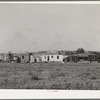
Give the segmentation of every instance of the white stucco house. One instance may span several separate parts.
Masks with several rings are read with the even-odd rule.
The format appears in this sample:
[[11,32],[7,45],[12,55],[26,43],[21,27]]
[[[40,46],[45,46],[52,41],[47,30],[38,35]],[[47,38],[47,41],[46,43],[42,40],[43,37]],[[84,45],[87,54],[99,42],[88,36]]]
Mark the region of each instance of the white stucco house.
[[51,53],[46,53],[42,55],[42,62],[63,62],[63,55],[59,55],[56,51],[55,53],[49,52]]
[[37,62],[63,62],[63,58],[65,57],[57,52],[47,52],[45,53],[33,53],[30,57],[30,63]]

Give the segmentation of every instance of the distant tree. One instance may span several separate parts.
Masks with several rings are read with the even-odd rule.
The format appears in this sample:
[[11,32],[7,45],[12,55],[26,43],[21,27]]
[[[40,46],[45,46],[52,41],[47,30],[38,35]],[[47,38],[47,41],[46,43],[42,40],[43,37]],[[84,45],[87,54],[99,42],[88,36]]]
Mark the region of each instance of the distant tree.
[[20,57],[17,57],[17,63],[20,63],[21,61]]
[[10,52],[12,51],[8,52],[8,60],[10,63],[13,59],[13,54]]
[[93,51],[89,51],[89,53],[98,54],[99,56],[99,52]]
[[84,53],[86,51],[82,48],[78,48],[76,51],[77,55],[79,53]]
[[72,51],[68,51],[64,54],[66,55],[70,55],[75,53]]

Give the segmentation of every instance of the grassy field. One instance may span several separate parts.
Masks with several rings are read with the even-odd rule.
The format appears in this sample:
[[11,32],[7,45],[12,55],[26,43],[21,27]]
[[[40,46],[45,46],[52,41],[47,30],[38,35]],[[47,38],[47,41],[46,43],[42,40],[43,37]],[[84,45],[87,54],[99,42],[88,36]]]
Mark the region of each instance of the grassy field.
[[41,63],[27,64],[9,63],[0,63],[0,88],[3,89],[59,89],[76,90],[100,90],[100,63],[83,63],[85,64],[79,63],[63,63],[65,64],[59,63]]

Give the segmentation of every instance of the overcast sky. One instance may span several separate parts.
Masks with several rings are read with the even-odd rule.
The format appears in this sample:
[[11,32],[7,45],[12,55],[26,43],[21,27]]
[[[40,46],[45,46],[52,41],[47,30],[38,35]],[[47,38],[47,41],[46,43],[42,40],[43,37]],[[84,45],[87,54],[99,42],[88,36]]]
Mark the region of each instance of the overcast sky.
[[66,4],[62,5],[52,4],[25,4],[0,4],[0,52],[5,52],[9,51],[16,52],[34,51],[47,50],[76,50],[76,49],[81,47],[85,49],[86,50],[93,50],[100,51],[100,5],[86,5],[78,4],[80,5],[72,4]]

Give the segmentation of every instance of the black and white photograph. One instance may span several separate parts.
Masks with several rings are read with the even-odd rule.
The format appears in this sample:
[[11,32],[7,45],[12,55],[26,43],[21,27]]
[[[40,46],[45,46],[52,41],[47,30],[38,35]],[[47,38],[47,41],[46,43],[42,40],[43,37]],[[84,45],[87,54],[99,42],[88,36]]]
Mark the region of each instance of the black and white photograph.
[[49,4],[19,3],[0,3],[0,89],[23,89],[27,90],[28,89],[33,90],[37,89],[42,90],[100,90],[100,4]]

